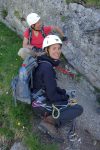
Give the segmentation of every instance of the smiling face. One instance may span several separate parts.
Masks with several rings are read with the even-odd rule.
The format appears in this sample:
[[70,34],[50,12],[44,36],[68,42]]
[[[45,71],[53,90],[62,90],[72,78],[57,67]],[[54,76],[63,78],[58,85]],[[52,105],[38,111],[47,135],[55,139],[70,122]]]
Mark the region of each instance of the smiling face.
[[54,44],[50,46],[46,49],[46,53],[49,54],[50,57],[56,60],[59,60],[61,53],[61,45],[59,44]]

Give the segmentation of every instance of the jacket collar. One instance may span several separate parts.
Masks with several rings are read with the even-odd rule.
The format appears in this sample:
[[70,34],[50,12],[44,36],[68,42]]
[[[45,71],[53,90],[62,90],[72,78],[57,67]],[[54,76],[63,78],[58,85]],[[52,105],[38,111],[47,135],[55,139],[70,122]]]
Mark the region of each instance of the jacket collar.
[[46,55],[41,55],[43,56],[40,56],[37,58],[38,62],[41,61],[46,61],[52,64],[54,68],[55,67],[58,66],[60,62],[60,60],[57,60],[53,59],[50,57]]

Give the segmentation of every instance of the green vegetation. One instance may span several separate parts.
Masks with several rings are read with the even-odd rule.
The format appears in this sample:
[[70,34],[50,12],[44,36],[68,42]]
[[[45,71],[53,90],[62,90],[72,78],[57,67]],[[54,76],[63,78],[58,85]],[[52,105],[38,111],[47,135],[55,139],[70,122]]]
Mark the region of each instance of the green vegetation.
[[100,1],[98,0],[85,0],[87,5],[100,6]]
[[15,10],[14,13],[14,14],[19,20],[21,18],[20,15],[19,11]]
[[99,105],[100,105],[100,88],[98,88],[94,86],[96,97],[96,99]]
[[100,105],[100,96],[98,97],[96,98],[98,99],[96,99],[99,105]]
[[58,147],[56,145],[52,144],[48,146],[44,144],[41,143],[41,145],[39,144],[40,142],[39,143],[40,140],[38,136],[37,138],[35,134],[35,136],[30,133],[31,134],[27,137],[26,135],[25,139],[26,137],[25,142],[31,150],[58,150]]
[[70,73],[75,75],[72,79],[76,81],[76,82],[80,82],[82,78],[83,75],[74,69],[68,62],[68,61],[62,53],[61,55],[61,59],[62,65],[61,63],[62,67],[66,68],[64,67],[67,65],[68,65],[66,69],[71,71],[70,72]]
[[76,3],[85,4],[87,6],[100,6],[100,1],[98,0],[65,0],[67,4],[68,3]]
[[70,3],[75,2],[74,0],[65,0],[66,3]]
[[95,91],[96,93],[100,93],[100,89],[94,86]]
[[61,16],[62,23],[63,22],[66,20],[66,16]]
[[[34,115],[34,113],[33,113],[30,105],[24,104],[19,102],[17,107],[14,106],[14,104],[11,91],[10,90],[10,86],[12,78],[17,74],[20,64],[21,66],[22,61],[17,55],[18,50],[22,45],[22,40],[12,31],[8,28],[2,23],[0,23],[0,141],[2,141],[2,148],[3,150],[10,149],[11,145],[16,141],[23,141],[28,146],[30,150],[54,150],[58,150],[55,145],[51,144],[44,146],[45,145],[41,143],[37,134],[32,131],[32,123]],[[0,146],[1,148],[1,144]]]
[[8,14],[8,13],[7,9],[3,9],[2,12],[2,16],[4,20]]
[[80,82],[82,78],[82,74],[81,74],[77,72],[77,73],[74,74],[76,75],[74,79],[78,82]]

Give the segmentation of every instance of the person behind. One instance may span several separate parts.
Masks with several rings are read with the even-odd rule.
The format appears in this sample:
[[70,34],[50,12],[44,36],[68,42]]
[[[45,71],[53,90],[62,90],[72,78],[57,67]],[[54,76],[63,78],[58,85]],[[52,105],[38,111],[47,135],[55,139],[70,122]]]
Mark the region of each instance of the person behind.
[[26,19],[29,26],[28,30],[27,28],[26,30],[23,35],[24,35],[23,44],[23,48],[22,48],[19,50],[18,55],[22,57],[23,59],[27,58],[25,57],[30,54],[34,56],[38,56],[44,53],[42,50],[42,46],[45,35],[46,37],[49,33],[50,35],[50,32],[54,31],[58,32],[61,36],[63,40],[63,41],[67,40],[67,39],[66,35],[65,37],[63,32],[59,27],[55,26],[42,26],[42,22],[40,16],[38,14],[34,13],[30,13],[27,17]]
[[57,86],[56,77],[56,73],[54,69],[54,67],[58,66],[60,62],[60,58],[61,52],[62,42],[60,38],[58,36],[54,35],[49,35],[44,39],[43,43],[43,47],[42,47],[45,52],[45,54],[41,56],[37,57],[38,61],[38,65],[39,64],[34,74],[34,81],[33,79],[34,85],[34,91],[38,91],[41,89],[45,90],[46,104],[52,105],[53,103],[55,106],[60,105],[66,105],[66,107],[60,111],[60,115],[57,120],[53,118],[51,113],[53,113],[47,109],[43,107],[34,108],[34,110],[37,114],[40,113],[41,119],[40,126],[39,124],[39,129],[43,129],[44,131],[49,133],[51,136],[58,137],[56,127],[60,127],[66,124],[67,121],[74,120],[74,119],[82,114],[83,110],[82,106],[78,105],[78,104],[70,106],[67,107],[67,105],[69,101],[70,100],[69,95],[66,94],[66,90],[61,88]]

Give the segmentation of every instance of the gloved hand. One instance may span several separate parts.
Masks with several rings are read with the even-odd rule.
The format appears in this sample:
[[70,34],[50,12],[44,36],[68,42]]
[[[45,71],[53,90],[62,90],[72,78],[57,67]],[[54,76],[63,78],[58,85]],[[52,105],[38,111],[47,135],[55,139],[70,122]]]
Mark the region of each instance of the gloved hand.
[[77,104],[77,100],[75,99],[69,99],[68,101],[68,105],[73,106]]
[[62,101],[68,101],[70,97],[68,96],[70,95],[65,94],[63,95],[61,95]]
[[66,90],[66,94],[69,95],[70,98],[75,98],[76,96],[76,90]]
[[65,98],[66,96],[66,100],[69,100],[70,96],[69,98],[69,95],[66,94]]
[[61,41],[67,41],[69,39],[65,36],[64,35],[61,39],[63,40]]

